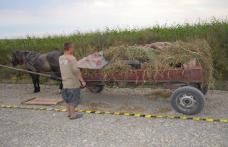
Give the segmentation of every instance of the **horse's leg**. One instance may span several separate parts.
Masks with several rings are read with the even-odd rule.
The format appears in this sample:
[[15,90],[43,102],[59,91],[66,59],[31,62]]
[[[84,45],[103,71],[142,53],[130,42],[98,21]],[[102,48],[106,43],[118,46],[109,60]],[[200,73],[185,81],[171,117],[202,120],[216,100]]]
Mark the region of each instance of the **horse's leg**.
[[34,93],[36,93],[40,91],[38,87],[37,86],[37,75],[31,74],[30,73],[34,87]]
[[63,88],[62,80],[61,82],[60,80],[59,89],[59,93],[61,93]]
[[38,93],[40,90],[40,82],[39,77],[41,76],[37,75],[36,76],[36,81]]

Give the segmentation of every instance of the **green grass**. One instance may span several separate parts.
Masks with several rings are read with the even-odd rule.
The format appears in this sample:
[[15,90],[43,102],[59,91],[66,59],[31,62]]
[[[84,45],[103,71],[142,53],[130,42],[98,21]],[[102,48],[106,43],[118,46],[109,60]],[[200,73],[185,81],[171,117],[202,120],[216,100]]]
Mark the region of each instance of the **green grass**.
[[164,26],[156,26],[151,28],[139,29],[128,30],[128,29],[123,30],[117,29],[116,30],[106,29],[106,31],[102,32],[79,33],[66,36],[49,36],[44,38],[40,38],[29,36],[25,39],[4,39],[0,40],[0,64],[10,64],[6,55],[10,55],[12,51],[19,50],[34,50],[42,53],[57,49],[58,50],[62,50],[64,41],[71,41],[75,43],[77,49],[75,53],[76,57],[80,58],[93,52],[97,50],[101,50],[113,46],[142,44],[160,41],[172,41],[181,40],[185,41],[199,38],[204,39],[208,42],[212,49],[213,58],[213,62],[215,70],[214,75],[216,79],[223,80],[228,80],[228,20],[213,20],[209,22],[200,22],[196,24],[187,24],[168,27]]

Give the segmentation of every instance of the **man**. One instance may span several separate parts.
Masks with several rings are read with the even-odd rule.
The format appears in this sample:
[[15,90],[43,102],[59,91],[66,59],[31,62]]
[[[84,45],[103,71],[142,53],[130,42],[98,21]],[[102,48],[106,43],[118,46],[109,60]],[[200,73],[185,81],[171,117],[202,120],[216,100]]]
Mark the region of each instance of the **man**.
[[73,43],[69,42],[65,42],[67,43],[64,43],[64,55],[60,56],[59,59],[60,69],[62,78],[63,86],[62,96],[66,104],[69,119],[76,119],[81,117],[80,113],[76,115],[75,111],[75,107],[79,104],[80,100],[80,87],[84,87],[87,85],[86,84],[81,75],[80,69],[77,66],[77,61],[75,57],[73,55],[74,51],[74,47]]

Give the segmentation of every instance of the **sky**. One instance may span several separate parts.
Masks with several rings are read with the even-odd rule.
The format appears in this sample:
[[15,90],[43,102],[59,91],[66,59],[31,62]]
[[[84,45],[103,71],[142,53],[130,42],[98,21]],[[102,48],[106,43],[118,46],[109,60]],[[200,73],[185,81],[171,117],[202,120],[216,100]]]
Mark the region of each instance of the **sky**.
[[168,26],[172,25],[188,23],[196,23],[200,21],[208,21],[213,18],[222,19],[228,19],[228,0],[0,0],[0,38],[22,38],[28,36],[26,35],[44,37],[48,35],[64,35],[72,33],[96,31],[98,30],[102,31],[108,28],[112,29],[139,28],[151,27],[155,25],[164,25]]

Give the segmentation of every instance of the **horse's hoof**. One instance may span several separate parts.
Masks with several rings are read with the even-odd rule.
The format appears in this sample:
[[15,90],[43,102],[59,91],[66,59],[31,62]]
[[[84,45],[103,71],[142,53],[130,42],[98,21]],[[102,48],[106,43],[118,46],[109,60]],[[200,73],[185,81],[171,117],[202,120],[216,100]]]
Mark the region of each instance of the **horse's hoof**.
[[58,93],[61,94],[62,94],[62,89],[59,89]]
[[40,88],[38,88],[34,90],[34,93],[36,93],[40,92]]

